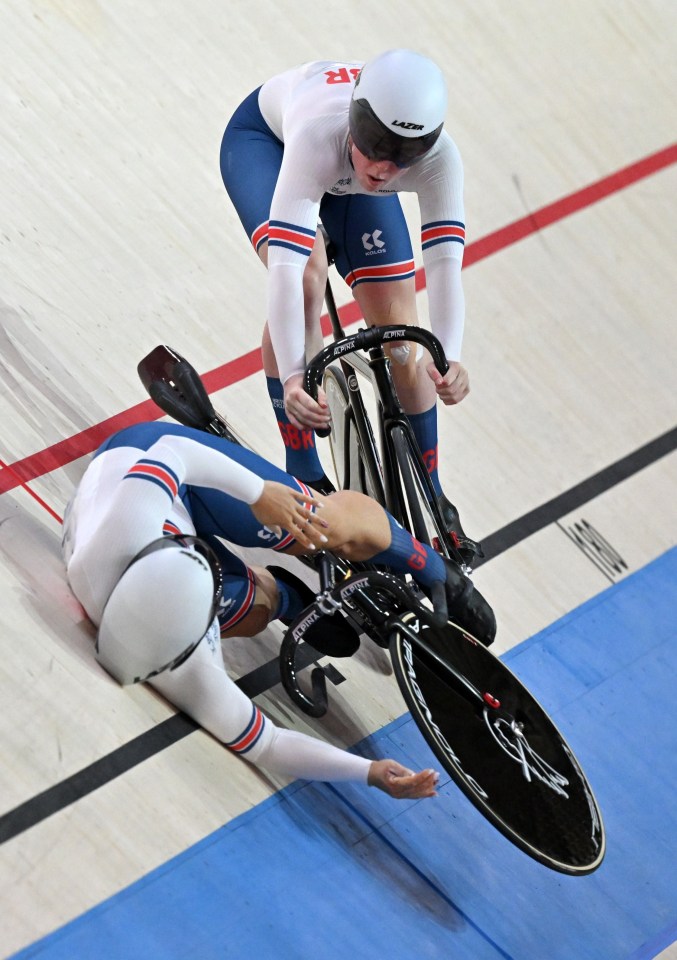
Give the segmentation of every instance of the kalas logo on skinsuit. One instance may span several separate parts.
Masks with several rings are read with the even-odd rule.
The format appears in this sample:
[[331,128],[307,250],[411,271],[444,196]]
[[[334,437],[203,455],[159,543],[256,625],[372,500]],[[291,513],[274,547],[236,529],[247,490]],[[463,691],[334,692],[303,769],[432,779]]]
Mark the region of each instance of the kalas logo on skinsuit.
[[391,125],[400,127],[404,129],[413,130],[422,130],[424,129],[423,125],[405,121],[393,120]]
[[382,232],[379,228],[370,233],[364,233],[361,238],[364,248],[369,254],[380,253],[385,246],[385,242],[380,239]]

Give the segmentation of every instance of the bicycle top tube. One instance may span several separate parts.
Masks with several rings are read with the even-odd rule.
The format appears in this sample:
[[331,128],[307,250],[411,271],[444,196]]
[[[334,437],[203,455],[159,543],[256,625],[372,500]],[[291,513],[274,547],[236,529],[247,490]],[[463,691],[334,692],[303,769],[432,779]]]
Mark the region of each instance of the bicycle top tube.
[[324,347],[307,365],[304,376],[304,390],[315,399],[324,369],[333,362],[348,354],[361,350],[369,350],[385,344],[401,341],[417,342],[429,351],[436,367],[442,376],[449,368],[440,341],[430,332],[420,327],[402,324],[396,325],[373,326],[361,329],[355,333],[337,340]]

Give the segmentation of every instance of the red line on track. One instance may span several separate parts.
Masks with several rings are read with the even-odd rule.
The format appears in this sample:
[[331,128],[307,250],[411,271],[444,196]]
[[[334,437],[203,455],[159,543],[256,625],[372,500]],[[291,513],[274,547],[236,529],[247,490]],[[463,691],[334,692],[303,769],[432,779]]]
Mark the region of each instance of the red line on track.
[[[677,162],[677,142],[623,168],[516,221],[469,244],[464,252],[464,267],[468,267],[545,228]],[[51,514],[59,519],[51,509],[25,486],[27,482],[63,466],[95,450],[102,441],[116,431],[139,422],[160,418],[162,411],[149,399],[52,446],[9,465],[0,462],[0,494],[23,485]],[[256,373],[263,368],[258,348],[203,375],[204,384],[210,394]],[[338,309],[343,326],[348,326],[363,319],[358,306],[353,300]],[[416,271],[416,290],[425,288],[425,271],[421,268]],[[330,322],[326,315],[323,319],[323,333],[329,334]]]

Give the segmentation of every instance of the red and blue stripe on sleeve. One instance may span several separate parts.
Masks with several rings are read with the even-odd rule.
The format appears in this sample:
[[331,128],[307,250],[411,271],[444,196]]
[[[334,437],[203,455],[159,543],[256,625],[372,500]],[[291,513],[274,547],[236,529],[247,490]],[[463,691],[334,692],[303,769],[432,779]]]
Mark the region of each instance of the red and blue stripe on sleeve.
[[437,221],[422,225],[421,231],[422,249],[425,250],[440,243],[451,242],[465,244],[465,226],[462,222],[456,221]]
[[263,733],[266,721],[264,717],[257,706],[253,704],[253,709],[250,720],[243,732],[235,739],[225,744],[231,751],[243,755],[250,751],[259,740]]
[[153,483],[166,492],[172,503],[178,494],[179,482],[177,475],[167,465],[160,462],[148,459],[141,459],[134,464],[123,479],[140,479]]
[[269,246],[275,246],[284,247],[306,256],[310,256],[315,241],[316,231],[280,221],[273,220],[269,221],[268,240]]
[[269,222],[265,221],[258,226],[251,235],[251,242],[256,252],[258,252],[259,248],[263,243],[267,243],[268,241]]

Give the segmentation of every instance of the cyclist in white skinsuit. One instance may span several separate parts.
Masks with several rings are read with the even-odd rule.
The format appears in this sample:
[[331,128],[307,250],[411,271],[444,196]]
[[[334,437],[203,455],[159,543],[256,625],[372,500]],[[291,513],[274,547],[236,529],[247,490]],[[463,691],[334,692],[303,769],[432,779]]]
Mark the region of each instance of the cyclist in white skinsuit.
[[409,232],[397,194],[410,191],[419,197],[421,238],[432,329],[441,342],[451,368],[442,378],[431,362],[423,370],[413,349],[405,363],[392,366],[397,392],[410,419],[448,525],[465,543],[468,561],[480,550],[463,533],[456,510],[443,494],[438,474],[437,394],[446,405],[460,402],[469,392],[468,374],[460,362],[465,310],[461,273],[465,236],[462,163],[455,143],[443,128],[447,103],[446,84],[438,67],[428,59],[408,50],[392,50],[366,63],[318,61],[300,66],[268,80],[238,107],[223,136],[220,166],[224,183],[253,247],[268,268],[268,322],[262,345],[269,392],[287,451],[287,471],[322,490],[326,482],[316,449],[313,430],[328,426],[328,411],[323,392],[316,403],[302,388],[306,343],[318,326],[327,274],[326,246],[317,229],[319,219],[332,241],[338,270],[352,290],[368,324],[416,323],[415,268]]
[[[370,498],[348,491],[326,498],[312,491],[253,452],[202,432],[170,423],[139,424],[110,437],[95,455],[70,503],[64,521],[63,551],[70,587],[98,628],[97,655],[103,666],[122,683],[148,680],[160,693],[235,752],[270,771],[297,778],[369,783],[398,798],[434,796],[437,776],[431,769],[414,773],[393,760],[370,761],[303,734],[276,727],[232,681],[225,668],[220,637],[254,635],[281,612],[279,591],[286,588],[265,570],[248,568],[215,539],[220,536],[245,546],[262,545],[291,554],[309,553],[313,542],[356,560],[372,559],[414,574],[427,584],[446,575],[437,554],[416,542]],[[295,616],[307,603],[287,594],[287,615]],[[221,585],[216,572],[226,572]]]
[[[360,193],[383,197],[399,192],[416,192],[420,204],[423,252],[432,328],[450,361],[460,358],[464,321],[464,300],[461,285],[461,267],[464,245],[463,173],[458,149],[447,132],[443,130],[433,147],[411,166],[385,170],[389,161],[376,161],[373,175],[366,163],[361,179],[355,173],[356,148],[347,141],[348,110],[359,63],[350,66],[319,62],[289,71],[266,82],[260,90],[258,100],[262,116],[275,135],[284,142],[284,155],[272,202],[268,227],[269,325],[282,381],[302,374],[305,366],[305,345],[302,303],[293,294],[301,285],[301,275],[314,245],[321,201],[325,193],[337,196]],[[413,274],[412,260],[390,265],[386,254],[374,254],[372,259],[345,277],[354,289],[360,283]]]

